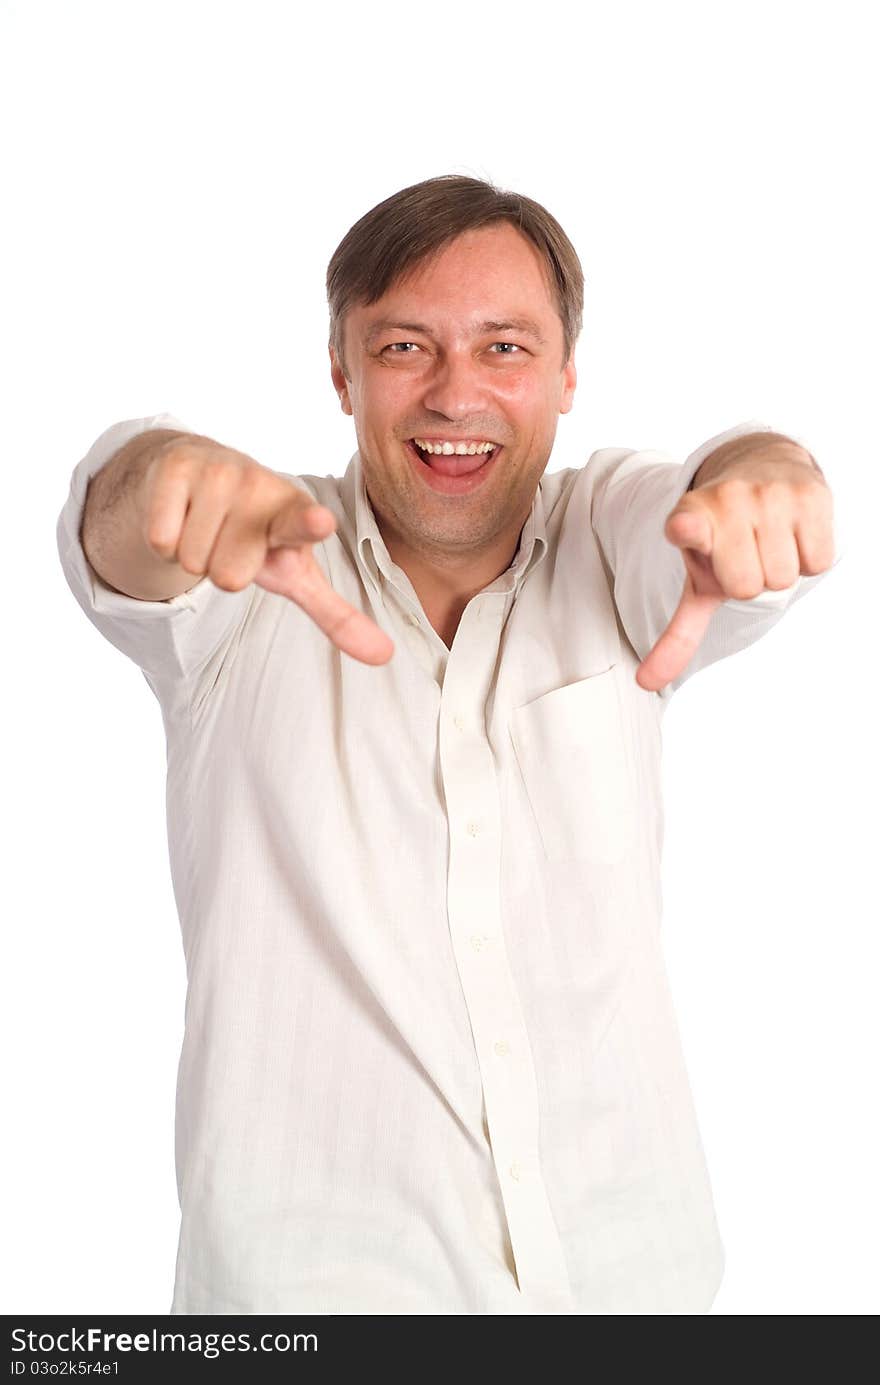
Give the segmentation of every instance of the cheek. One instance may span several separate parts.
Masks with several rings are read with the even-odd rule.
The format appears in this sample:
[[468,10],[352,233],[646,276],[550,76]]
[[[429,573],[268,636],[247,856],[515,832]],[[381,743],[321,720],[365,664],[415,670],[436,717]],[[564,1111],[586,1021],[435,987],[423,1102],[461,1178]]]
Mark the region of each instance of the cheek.
[[538,440],[544,440],[552,430],[557,416],[548,400],[546,393],[535,388],[534,383],[520,383],[497,395],[498,407],[516,436],[520,446],[527,450]]

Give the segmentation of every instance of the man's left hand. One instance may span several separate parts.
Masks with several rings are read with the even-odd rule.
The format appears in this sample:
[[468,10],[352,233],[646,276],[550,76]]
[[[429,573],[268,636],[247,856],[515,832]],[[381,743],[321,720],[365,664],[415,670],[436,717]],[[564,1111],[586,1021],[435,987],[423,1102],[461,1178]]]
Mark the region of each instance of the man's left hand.
[[685,669],[703,638],[713,612],[725,599],[749,600],[766,590],[780,591],[793,585],[801,574],[815,575],[833,566],[832,493],[809,453],[792,441],[775,434],[769,439],[753,435],[726,443],[703,461],[689,489],[666,518],[665,538],[680,549],[687,573],[681,599],[669,624],[636,671],[638,685],[652,692],[664,687]]

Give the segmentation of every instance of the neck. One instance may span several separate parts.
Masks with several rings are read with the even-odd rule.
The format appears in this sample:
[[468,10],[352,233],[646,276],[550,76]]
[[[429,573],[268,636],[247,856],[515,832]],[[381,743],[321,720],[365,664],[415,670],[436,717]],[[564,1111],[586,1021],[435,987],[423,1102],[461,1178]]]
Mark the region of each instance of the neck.
[[472,597],[489,585],[509,567],[517,551],[524,521],[513,536],[505,535],[483,552],[463,556],[441,553],[435,555],[413,550],[377,516],[377,523],[392,561],[406,573],[431,625],[450,648],[462,614]]

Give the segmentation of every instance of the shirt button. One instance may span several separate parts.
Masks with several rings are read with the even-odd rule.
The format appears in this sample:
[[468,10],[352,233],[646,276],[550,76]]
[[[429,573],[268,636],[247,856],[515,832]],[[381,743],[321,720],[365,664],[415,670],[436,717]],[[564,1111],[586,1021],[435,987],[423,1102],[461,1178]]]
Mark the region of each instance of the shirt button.
[[420,620],[417,614],[411,612],[408,615],[408,619],[411,624],[415,626],[420,625]]
[[466,830],[471,837],[476,837],[479,829],[477,824],[473,821],[470,821],[467,825]]
[[511,1165],[509,1171],[511,1178],[517,1181],[520,1181],[522,1173],[522,1168],[518,1161],[514,1161]]
[[499,1040],[495,1042],[494,1047],[495,1053],[500,1056],[506,1056],[510,1051],[510,1047],[508,1042],[504,1040]]
[[460,731],[464,731],[464,723],[463,719],[460,715],[456,714],[453,720],[456,728]]
[[470,941],[474,950],[478,952],[490,941],[489,935],[482,934],[484,935],[472,935]]

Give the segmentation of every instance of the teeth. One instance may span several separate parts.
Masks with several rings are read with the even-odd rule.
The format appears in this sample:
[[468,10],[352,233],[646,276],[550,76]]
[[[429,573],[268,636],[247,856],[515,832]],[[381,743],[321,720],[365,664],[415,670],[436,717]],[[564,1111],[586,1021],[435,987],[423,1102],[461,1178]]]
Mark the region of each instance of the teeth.
[[473,455],[491,452],[495,449],[496,444],[489,442],[478,443],[452,442],[446,442],[431,443],[414,437],[413,442],[420,448],[430,454],[457,455]]

